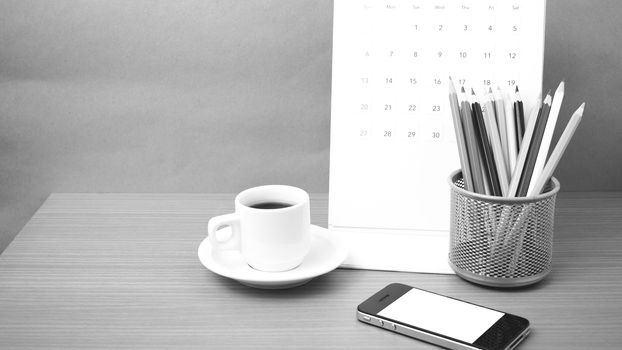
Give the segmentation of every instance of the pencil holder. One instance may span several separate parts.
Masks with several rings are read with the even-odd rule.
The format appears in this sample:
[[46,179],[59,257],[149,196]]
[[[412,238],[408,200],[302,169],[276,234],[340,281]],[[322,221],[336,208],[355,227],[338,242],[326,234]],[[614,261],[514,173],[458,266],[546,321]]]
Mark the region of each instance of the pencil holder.
[[548,181],[542,194],[532,197],[507,198],[482,195],[465,190],[461,170],[451,173],[449,180],[451,191],[451,208],[449,264],[459,277],[478,284],[496,287],[519,287],[535,283],[545,278],[551,269],[553,242],[555,206],[556,195],[560,188],[559,182],[554,178]]

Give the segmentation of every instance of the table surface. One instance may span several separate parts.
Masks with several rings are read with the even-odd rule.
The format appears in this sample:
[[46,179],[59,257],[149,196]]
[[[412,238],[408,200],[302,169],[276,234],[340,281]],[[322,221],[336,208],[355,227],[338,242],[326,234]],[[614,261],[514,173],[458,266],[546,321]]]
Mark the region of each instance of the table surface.
[[[520,348],[527,349],[591,349],[620,348],[622,335],[622,193],[561,193],[558,198],[556,216],[553,272],[536,286],[513,290],[490,289],[468,283],[453,275],[442,275],[339,269],[295,289],[275,291],[253,289],[214,274],[199,264],[196,249],[206,234],[206,223],[210,217],[233,211],[233,194],[52,194],[0,257],[0,348],[18,349],[23,348],[220,348],[227,347],[261,349],[288,348],[384,348],[433,349],[438,347],[360,323],[355,319],[355,309],[360,302],[389,283],[400,282],[526,317],[531,321],[533,331]],[[327,195],[312,195],[312,223],[325,227],[327,223]]]

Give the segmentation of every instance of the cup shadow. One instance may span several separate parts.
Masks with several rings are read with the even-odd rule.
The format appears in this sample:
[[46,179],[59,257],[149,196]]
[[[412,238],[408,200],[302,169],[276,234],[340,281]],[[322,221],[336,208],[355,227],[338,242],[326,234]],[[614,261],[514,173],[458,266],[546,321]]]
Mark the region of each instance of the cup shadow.
[[262,289],[249,286],[242,284],[237,281],[218,275],[212,274],[211,278],[215,280],[220,287],[225,288],[228,293],[237,294],[246,297],[273,299],[287,299],[304,298],[310,296],[316,296],[319,294],[334,292],[339,286],[339,280],[336,274],[328,273],[314,278],[305,284],[293,287],[281,289]]

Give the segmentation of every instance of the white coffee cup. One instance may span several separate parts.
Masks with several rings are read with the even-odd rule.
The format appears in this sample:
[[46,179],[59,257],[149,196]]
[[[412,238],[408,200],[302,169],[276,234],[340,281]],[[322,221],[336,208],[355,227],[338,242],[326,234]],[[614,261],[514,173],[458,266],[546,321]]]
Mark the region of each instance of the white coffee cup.
[[[248,189],[238,194],[235,198],[235,213],[218,216],[211,218],[208,223],[208,234],[213,249],[222,250],[240,250],[241,254],[249,265],[257,270],[275,272],[290,270],[300,265],[310,248],[310,206],[308,193],[299,188],[282,185],[268,185]],[[215,233],[224,226],[230,226],[232,234],[229,238],[223,240]],[[278,207],[275,209],[265,209],[269,207]]]

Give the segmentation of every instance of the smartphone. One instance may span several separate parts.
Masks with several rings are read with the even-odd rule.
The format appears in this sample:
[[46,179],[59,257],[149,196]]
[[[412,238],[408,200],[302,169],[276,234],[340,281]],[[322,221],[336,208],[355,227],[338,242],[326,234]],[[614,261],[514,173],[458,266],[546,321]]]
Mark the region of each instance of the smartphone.
[[529,321],[525,318],[459,300],[402,284],[395,283],[387,286],[362,303],[358,306],[357,317],[359,321],[450,349],[465,349],[508,350],[513,349],[529,334],[530,328]]

